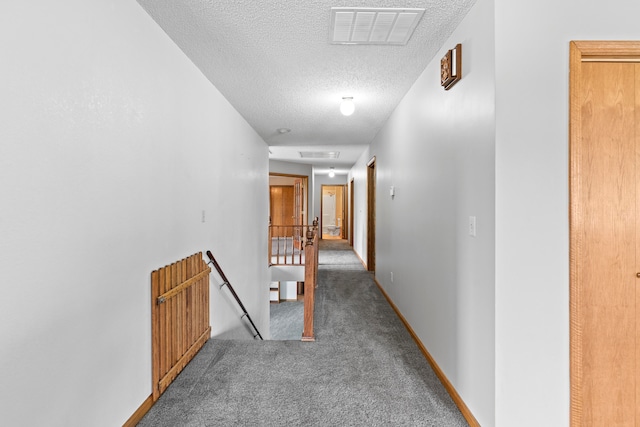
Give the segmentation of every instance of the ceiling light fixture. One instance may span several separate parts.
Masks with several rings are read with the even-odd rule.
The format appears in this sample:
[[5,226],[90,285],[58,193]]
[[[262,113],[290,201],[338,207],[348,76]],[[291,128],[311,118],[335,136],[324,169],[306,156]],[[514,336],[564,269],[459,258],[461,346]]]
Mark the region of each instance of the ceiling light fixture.
[[354,112],[355,108],[355,105],[353,101],[353,97],[342,97],[342,102],[340,106],[340,110],[342,114],[346,116],[350,116]]
[[330,170],[328,176],[331,178],[333,178],[335,175],[334,167],[330,167]]
[[278,133],[283,134],[285,134],[291,132],[291,129],[287,128],[281,128],[277,129]]

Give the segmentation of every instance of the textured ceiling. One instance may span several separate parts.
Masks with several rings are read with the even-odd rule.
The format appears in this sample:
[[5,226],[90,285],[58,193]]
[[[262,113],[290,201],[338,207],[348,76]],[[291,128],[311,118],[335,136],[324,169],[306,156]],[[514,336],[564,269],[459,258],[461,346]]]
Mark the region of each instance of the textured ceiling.
[[[272,148],[271,158],[326,166],[349,167],[372,140],[402,98],[476,0],[374,0],[370,1],[282,0],[137,0],[141,5]],[[408,43],[403,46],[357,45],[330,44],[331,7],[383,7],[426,8],[425,13]],[[338,160],[304,160],[299,158],[298,151],[313,151],[317,149],[342,151]],[[347,118],[339,113],[339,104],[343,96],[352,96],[356,105],[356,112]],[[289,128],[291,132],[283,134],[278,132],[278,128]]]

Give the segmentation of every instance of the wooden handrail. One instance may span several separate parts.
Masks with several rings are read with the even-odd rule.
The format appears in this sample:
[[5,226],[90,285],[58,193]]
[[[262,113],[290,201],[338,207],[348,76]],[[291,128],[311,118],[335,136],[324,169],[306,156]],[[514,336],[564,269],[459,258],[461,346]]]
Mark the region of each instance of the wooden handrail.
[[211,251],[207,250],[206,254],[222,279],[223,281],[221,287],[226,285],[230,291],[244,313],[241,318],[246,316],[256,333],[253,337],[256,338],[256,336],[263,340],[263,338],[248,313],[242,302],[219,265],[212,254]]

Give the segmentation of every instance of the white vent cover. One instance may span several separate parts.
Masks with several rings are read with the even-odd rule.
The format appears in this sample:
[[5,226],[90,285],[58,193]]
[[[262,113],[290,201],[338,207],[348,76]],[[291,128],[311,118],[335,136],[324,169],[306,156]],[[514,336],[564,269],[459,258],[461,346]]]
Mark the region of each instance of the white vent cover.
[[322,159],[336,159],[338,158],[340,153],[336,151],[330,151],[326,152],[299,152],[301,158]]
[[403,45],[407,43],[424,13],[425,8],[356,8],[334,7],[330,9],[332,14],[331,39],[331,44],[356,44]]

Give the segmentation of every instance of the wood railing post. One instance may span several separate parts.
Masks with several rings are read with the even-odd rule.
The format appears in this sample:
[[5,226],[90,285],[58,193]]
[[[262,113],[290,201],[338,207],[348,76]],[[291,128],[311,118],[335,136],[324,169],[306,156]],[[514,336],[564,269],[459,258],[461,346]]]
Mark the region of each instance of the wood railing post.
[[[318,259],[319,254],[318,245],[320,233],[319,228],[318,230],[319,221],[318,217],[315,217],[313,222],[314,236],[314,245],[316,249],[315,252],[315,266],[316,270],[315,274],[317,279],[317,273]],[[317,286],[317,280],[316,281],[316,288]]]
[[315,293],[317,273],[317,233],[310,229],[306,234],[307,240],[305,246],[305,285],[304,308],[304,324],[303,328],[302,341],[315,341],[314,330],[314,319]]

